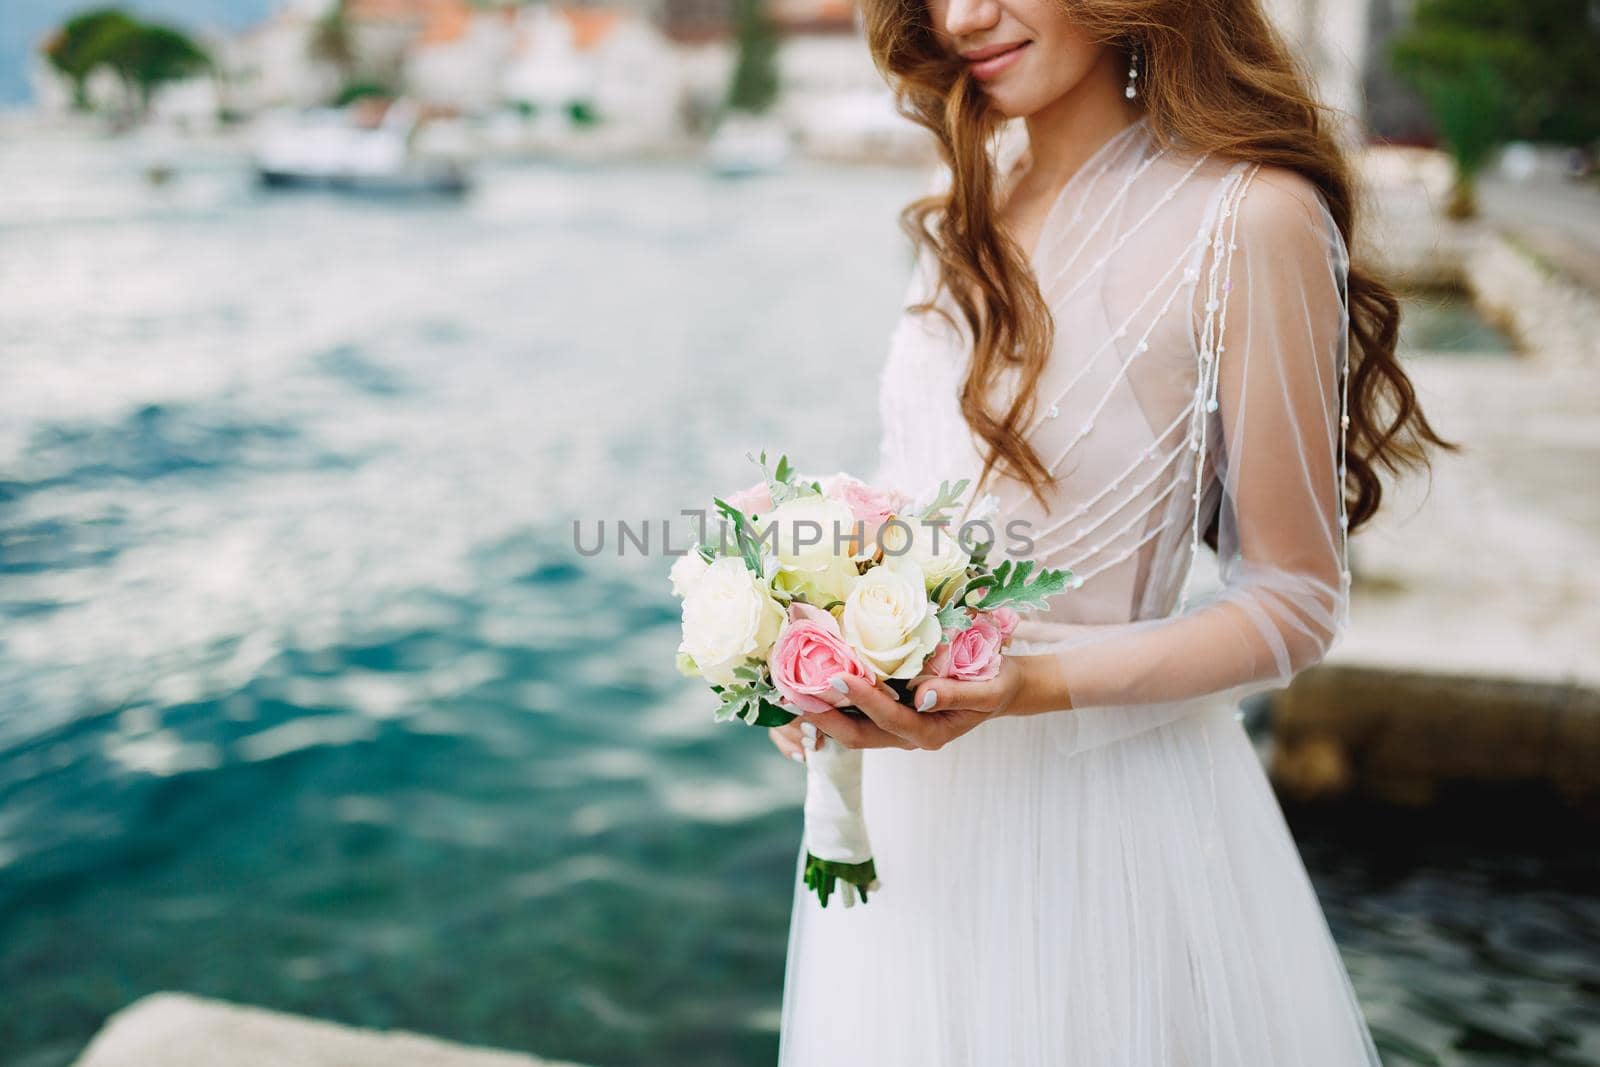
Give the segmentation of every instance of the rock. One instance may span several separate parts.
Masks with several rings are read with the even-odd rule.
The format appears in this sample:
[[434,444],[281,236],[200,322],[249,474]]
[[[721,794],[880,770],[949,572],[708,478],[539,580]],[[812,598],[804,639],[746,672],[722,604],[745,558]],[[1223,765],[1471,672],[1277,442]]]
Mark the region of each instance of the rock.
[[1351,775],[1349,756],[1341,740],[1327,732],[1303,736],[1291,742],[1275,740],[1272,769],[1275,785],[1283,795],[1299,801],[1311,801],[1344,795],[1350,789]]
[[574,1067],[519,1053],[460,1045],[405,1031],[375,1031],[176,992],[160,992],[143,997],[113,1014],[78,1059],[73,1067],[211,1067],[220,1063],[232,1067],[434,1067]]
[[1357,666],[1325,665],[1305,671],[1273,701],[1271,777],[1288,798],[1307,800],[1346,796],[1402,806],[1433,804],[1445,788],[1545,786],[1579,811],[1600,815],[1600,692],[1583,686]]

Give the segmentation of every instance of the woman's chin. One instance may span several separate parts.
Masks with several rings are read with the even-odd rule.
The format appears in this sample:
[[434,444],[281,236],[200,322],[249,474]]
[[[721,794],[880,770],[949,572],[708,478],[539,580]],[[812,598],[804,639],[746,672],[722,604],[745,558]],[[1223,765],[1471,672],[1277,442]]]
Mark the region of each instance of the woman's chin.
[[1029,115],[1037,111],[1048,103],[1053,96],[1046,87],[1031,82],[1025,78],[1011,78],[1004,75],[983,87],[992,108],[1008,118],[1015,118]]
[[997,112],[1008,119],[1028,116],[1038,109],[1040,105],[1035,101],[1019,98],[1019,94],[1009,93],[1004,89],[997,87],[996,91],[989,91],[990,106]]

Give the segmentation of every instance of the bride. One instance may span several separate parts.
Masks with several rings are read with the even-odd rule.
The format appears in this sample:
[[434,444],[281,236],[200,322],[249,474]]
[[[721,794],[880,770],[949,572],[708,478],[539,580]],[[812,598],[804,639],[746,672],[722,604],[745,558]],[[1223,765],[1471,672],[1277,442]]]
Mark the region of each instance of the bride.
[[[945,186],[903,213],[919,254],[881,379],[882,458],[874,482],[920,495],[945,478],[970,477],[998,501],[1001,524],[1024,519],[1033,545],[1017,555],[1073,570],[1085,583],[1019,628],[1007,666],[992,682],[922,682],[912,711],[886,690],[846,680],[857,716],[829,710],[772,732],[777,747],[798,759],[826,744],[865,749],[863,795],[881,887],[864,907],[822,909],[802,886],[793,904],[779,1060],[790,1067],[1295,1067],[1378,1064],[1374,1044],[1284,819],[1234,710],[1241,696],[1279,686],[1324,656],[1345,625],[1349,590],[1346,537],[1380,506],[1378,471],[1421,465],[1436,437],[1394,355],[1398,307],[1392,292],[1347,257],[1354,219],[1351,169],[1323,111],[1255,0],[926,0],[926,6],[864,0],[869,45],[909,114],[936,135]],[[1216,551],[1221,586],[1206,594],[1189,581],[1202,543]],[[1011,159],[991,148],[1013,117],[1023,120],[1027,143]]]

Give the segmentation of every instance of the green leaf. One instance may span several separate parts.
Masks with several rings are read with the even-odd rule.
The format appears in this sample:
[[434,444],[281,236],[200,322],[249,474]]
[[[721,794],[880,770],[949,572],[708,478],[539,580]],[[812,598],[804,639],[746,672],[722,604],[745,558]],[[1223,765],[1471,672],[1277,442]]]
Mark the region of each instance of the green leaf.
[[768,728],[786,725],[796,718],[795,714],[787,711],[772,702],[762,700],[760,704],[758,713],[753,720],[746,720],[751,725]]
[[769,471],[767,451],[763,450],[756,457],[747,454],[747,458],[760,467],[775,508],[791,500],[807,496],[821,494],[820,483],[815,482],[807,483],[795,482],[796,474],[786,454],[778,457],[775,467]]
[[973,620],[969,612],[958,602],[957,602],[938,610],[937,617],[942,630],[953,630],[959,632],[970,628]]
[[771,727],[784,725],[793,720],[794,714],[783,709],[778,703],[779,695],[766,676],[764,664],[758,659],[752,659],[734,669],[734,673],[737,683],[729,686],[710,686],[718,694],[721,702],[713,715],[714,721],[724,722],[736,719],[750,725]]
[[981,568],[986,567],[987,554],[994,544],[993,539],[977,542],[970,556],[971,564]]
[[954,602],[971,606],[976,606],[988,590],[998,585],[998,580],[993,573],[984,573],[969,580],[961,591],[959,597],[952,598]]
[[975,584],[981,584],[986,575],[981,574],[970,576],[964,572],[941,581],[930,594],[931,601],[942,606],[959,606],[965,603],[965,599]]
[[760,549],[756,534],[749,519],[739,510],[720,498],[713,498],[713,502],[719,513],[733,525],[739,552],[748,570],[759,576],[763,575]]
[[944,520],[943,512],[959,505],[961,497],[969,484],[969,480],[961,479],[952,486],[948,481],[942,481],[934,501],[924,508],[920,517],[925,523]]
[[[1044,607],[1048,598],[1063,591],[1074,578],[1070,570],[1041,569],[1034,575],[1035,562],[1027,560],[1015,562],[1008,560],[1002,562],[991,575],[970,584],[966,597],[967,602],[980,610],[989,611],[1001,606],[1010,606],[1017,610],[1030,610]],[[983,596],[973,605],[973,589],[986,580],[993,583],[983,587]]]
[[859,864],[847,864],[840,862],[823,860],[807,852],[803,877],[804,884],[816,894],[822,907],[826,907],[839,881],[843,881],[854,887],[864,905],[868,901],[868,892],[877,879],[874,860],[869,859]]

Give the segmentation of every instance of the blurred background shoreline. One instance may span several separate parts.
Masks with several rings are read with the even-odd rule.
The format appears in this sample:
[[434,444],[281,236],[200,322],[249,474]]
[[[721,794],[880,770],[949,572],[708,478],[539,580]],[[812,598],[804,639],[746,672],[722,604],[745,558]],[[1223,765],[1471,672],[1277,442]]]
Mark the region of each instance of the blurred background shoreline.
[[[818,381],[876,381],[911,265],[895,213],[929,186],[934,158],[923,134],[895,114],[847,3],[669,0],[649,9],[387,0],[227,9],[171,2],[134,10],[29,3],[0,37],[0,502],[0,989],[0,1065],[70,1065],[112,1013],[162,990],[596,1064],[745,1064],[773,1059],[803,779],[756,731],[713,727],[703,693],[672,670],[679,626],[662,559],[575,554],[572,521],[665,516],[751,478],[747,449],[786,450],[821,470],[870,468],[878,426],[871,388],[810,405],[774,373],[797,364]],[[1468,450],[1394,489],[1389,513],[1353,541],[1353,628],[1328,661],[1246,714],[1388,1064],[1600,1064],[1600,859],[1588,845],[1600,818],[1600,237],[1594,18],[1577,2],[1282,0],[1269,5],[1348,127],[1368,196],[1357,255],[1393,279],[1406,306],[1400,346],[1430,418]],[[169,997],[174,1041],[244,1041],[256,1022],[203,1022]],[[97,1049],[93,1067],[139,1061],[125,1035]],[[805,438],[781,437],[806,403]]]

